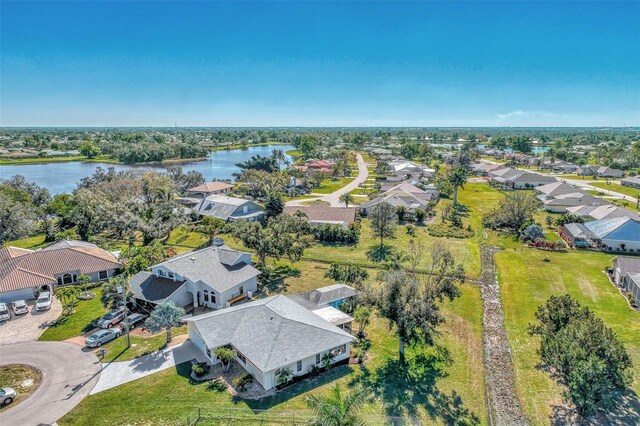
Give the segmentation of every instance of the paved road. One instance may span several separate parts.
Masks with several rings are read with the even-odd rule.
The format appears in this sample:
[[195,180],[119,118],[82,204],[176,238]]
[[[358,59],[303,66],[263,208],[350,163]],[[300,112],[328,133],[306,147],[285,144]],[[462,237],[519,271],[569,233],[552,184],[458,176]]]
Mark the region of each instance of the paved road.
[[[561,178],[552,174],[545,173],[541,173],[534,170],[528,169],[522,169],[529,171],[533,173],[554,176],[561,181],[575,186],[585,190],[591,190],[598,191],[615,198],[627,200],[634,203],[638,202],[636,198],[618,192],[597,187],[592,185],[590,180],[572,179]],[[499,164],[497,162],[485,159],[479,160],[484,163],[493,164]],[[614,183],[619,183],[619,181],[609,180]],[[601,183],[604,180],[600,180]]]
[[52,424],[76,406],[82,399],[88,395],[97,382],[100,371],[100,364],[94,354],[90,352],[84,352],[75,345],[64,342],[26,342],[0,346],[0,364],[27,364],[40,370],[43,376],[42,383],[31,396],[21,403],[0,414],[0,425],[47,425]]
[[355,179],[348,184],[334,192],[320,197],[295,200],[291,200],[285,204],[289,206],[302,206],[304,202],[315,201],[320,201],[329,203],[333,207],[344,207],[343,203],[339,202],[339,197],[343,194],[350,192],[358,188],[360,184],[364,183],[368,179],[369,173],[367,166],[361,154],[356,154],[359,173]]
[[35,300],[27,302],[30,307],[30,313],[15,317],[12,312],[12,318],[8,321],[4,321],[0,322],[0,345],[3,345],[37,340],[49,324],[53,322],[60,316],[62,309],[59,301],[54,297],[50,310],[37,312],[34,308]]
[[92,395],[120,385],[158,372],[195,358],[202,363],[206,360],[204,356],[190,341],[186,341],[185,343],[172,347],[129,361],[119,362],[115,362],[103,364],[103,369],[98,382],[91,392]]

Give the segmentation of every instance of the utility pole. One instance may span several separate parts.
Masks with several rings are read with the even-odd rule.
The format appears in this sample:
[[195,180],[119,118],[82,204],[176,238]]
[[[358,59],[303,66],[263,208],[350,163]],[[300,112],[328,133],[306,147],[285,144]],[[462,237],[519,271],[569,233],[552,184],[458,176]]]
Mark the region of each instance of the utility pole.
[[131,345],[130,340],[128,320],[128,309],[126,303],[126,294],[124,289],[122,286],[118,286],[117,291],[121,298],[121,300],[124,310],[124,319],[123,319],[126,338],[126,349],[130,348]]

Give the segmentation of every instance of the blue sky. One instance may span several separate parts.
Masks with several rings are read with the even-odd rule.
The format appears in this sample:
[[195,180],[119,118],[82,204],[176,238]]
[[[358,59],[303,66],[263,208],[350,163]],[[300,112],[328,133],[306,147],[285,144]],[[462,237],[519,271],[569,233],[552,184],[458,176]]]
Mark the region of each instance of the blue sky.
[[307,126],[609,126],[640,125],[640,2],[422,2],[402,3],[260,2],[2,2],[0,12],[1,25],[0,126],[174,126]]

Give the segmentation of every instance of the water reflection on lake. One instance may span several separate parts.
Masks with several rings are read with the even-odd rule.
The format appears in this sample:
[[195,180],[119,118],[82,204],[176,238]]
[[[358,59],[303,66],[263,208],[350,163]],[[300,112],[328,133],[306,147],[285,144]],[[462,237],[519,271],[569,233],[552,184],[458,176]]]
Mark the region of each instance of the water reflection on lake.
[[[131,165],[100,163],[94,163],[74,161],[52,163],[32,164],[0,165],[0,178],[5,179],[17,174],[25,176],[29,181],[34,182],[41,186],[48,188],[51,194],[56,194],[64,192],[72,192],[78,182],[83,178],[91,175],[99,165],[104,168],[113,167],[117,170],[138,169],[165,169],[168,165]],[[217,151],[210,153],[209,158],[205,160],[183,163],[178,163],[186,171],[195,170],[201,172],[207,180],[218,179],[231,179],[234,172],[238,171],[237,163],[245,161],[253,155],[269,156],[274,148],[285,151],[295,149],[293,146],[285,145],[265,146],[251,147],[244,149]]]

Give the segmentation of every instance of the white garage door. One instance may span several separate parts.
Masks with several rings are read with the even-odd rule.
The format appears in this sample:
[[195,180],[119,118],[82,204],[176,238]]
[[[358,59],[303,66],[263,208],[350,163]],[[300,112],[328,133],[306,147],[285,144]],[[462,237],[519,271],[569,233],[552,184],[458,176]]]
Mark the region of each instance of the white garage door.
[[36,288],[28,288],[24,289],[18,290],[2,293],[0,293],[0,302],[7,303],[22,299],[26,300],[31,299],[35,297],[35,292]]

